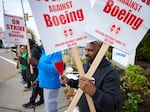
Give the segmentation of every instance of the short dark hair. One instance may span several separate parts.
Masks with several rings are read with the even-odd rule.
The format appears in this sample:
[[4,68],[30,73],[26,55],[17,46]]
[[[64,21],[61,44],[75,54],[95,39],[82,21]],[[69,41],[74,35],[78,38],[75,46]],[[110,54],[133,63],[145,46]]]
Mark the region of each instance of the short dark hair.
[[100,47],[102,46],[102,42],[98,40],[94,41],[93,41],[88,44],[98,45],[96,46]]

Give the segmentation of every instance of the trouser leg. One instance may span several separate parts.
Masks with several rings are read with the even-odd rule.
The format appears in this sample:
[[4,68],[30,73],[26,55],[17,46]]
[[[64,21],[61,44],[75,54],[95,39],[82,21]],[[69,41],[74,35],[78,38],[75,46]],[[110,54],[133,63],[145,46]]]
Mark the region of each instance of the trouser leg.
[[33,104],[34,104],[38,94],[38,88],[36,87],[35,86],[32,90],[32,94],[30,98],[30,102]]
[[42,102],[44,102],[43,89],[44,88],[39,88],[39,94],[41,103]]
[[27,81],[27,87],[30,88],[31,86],[31,82],[29,81]]
[[57,107],[58,95],[59,89],[46,89],[44,88],[43,92],[44,90],[44,98],[45,112],[58,112]]

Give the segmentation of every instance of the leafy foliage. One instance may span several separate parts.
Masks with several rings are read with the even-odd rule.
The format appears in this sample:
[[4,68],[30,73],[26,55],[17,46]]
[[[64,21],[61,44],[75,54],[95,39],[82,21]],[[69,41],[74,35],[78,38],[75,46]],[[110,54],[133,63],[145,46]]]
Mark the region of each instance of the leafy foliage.
[[143,102],[143,99],[142,99],[140,94],[128,93],[127,96],[128,94],[128,99],[124,102],[124,106],[123,107],[125,110],[125,112],[137,112],[137,107],[139,103]]
[[122,87],[124,86],[120,85],[120,92],[121,94],[125,94],[126,93],[126,89]]
[[150,28],[148,31],[141,42],[137,48],[136,59],[140,61],[146,61],[150,62]]
[[136,91],[142,93],[144,93],[145,94],[149,88],[150,84],[148,78],[143,75],[142,74],[144,70],[143,68],[138,65],[130,65],[126,68],[125,73],[121,78],[123,88],[124,88],[130,91]]

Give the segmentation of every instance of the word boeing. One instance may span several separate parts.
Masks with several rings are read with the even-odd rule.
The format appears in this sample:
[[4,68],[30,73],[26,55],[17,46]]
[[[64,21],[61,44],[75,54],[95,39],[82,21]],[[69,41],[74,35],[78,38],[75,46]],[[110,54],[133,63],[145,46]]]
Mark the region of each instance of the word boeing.
[[83,11],[82,9],[79,9],[71,12],[65,11],[65,13],[63,14],[61,14],[57,16],[52,16],[48,14],[43,14],[44,19],[47,27],[57,26],[62,25],[64,25],[68,23],[79,21],[80,22],[84,20],[84,16]]
[[136,30],[140,27],[144,20],[142,18],[138,17],[131,12],[133,11],[129,10],[128,11],[125,9],[121,9],[119,6],[115,5],[114,6],[114,1],[112,0],[108,0],[103,10],[103,12],[104,12],[111,15],[112,17],[116,17],[117,19],[121,21],[121,20],[125,23],[132,27],[133,30]]

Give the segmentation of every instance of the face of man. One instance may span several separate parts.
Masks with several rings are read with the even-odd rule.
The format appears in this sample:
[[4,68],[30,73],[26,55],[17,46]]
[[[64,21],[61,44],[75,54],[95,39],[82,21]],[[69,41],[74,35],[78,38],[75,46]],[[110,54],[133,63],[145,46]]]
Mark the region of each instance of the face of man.
[[102,43],[96,41],[86,44],[85,50],[85,54],[86,60],[87,62],[92,63],[96,56],[100,48]]
[[27,50],[26,46],[21,46],[21,51],[22,53],[26,51]]

